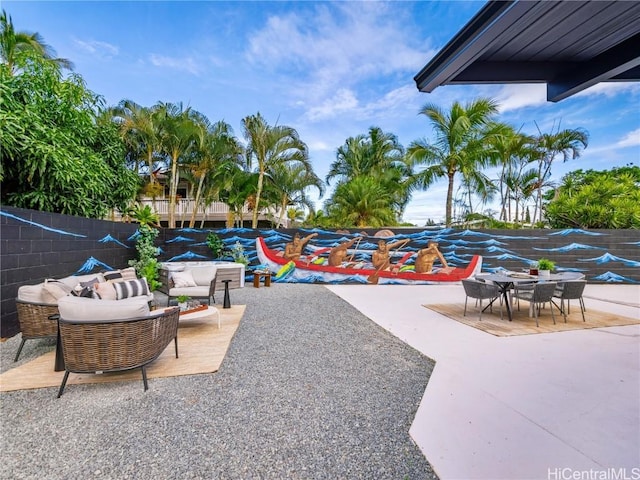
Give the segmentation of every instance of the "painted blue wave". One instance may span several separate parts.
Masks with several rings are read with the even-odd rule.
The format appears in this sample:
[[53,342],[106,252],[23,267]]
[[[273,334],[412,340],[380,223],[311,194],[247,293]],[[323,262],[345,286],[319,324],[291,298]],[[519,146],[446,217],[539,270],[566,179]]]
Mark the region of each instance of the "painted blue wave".
[[513,251],[496,246],[492,246],[485,248],[486,249],[484,250],[490,253],[494,253],[499,252],[497,253],[516,254]]
[[523,236],[507,235],[496,235],[495,238],[514,240],[544,240],[544,237]]
[[177,243],[181,243],[192,242],[196,241],[192,238],[190,238],[182,236],[179,236],[172,239],[168,240],[165,241],[166,244]]
[[638,242],[625,242],[625,244],[632,245],[640,246],[640,241],[636,241]]
[[176,231],[186,233],[204,233],[210,231],[207,229],[196,228],[190,227],[183,227],[185,228],[180,228],[176,229]]
[[604,273],[593,278],[594,280],[603,281],[609,283],[638,283],[636,280],[608,271]]
[[596,236],[607,235],[607,234],[596,232],[592,232],[581,229],[565,229],[560,231],[556,232],[549,233],[548,236],[555,236],[559,235],[561,236],[565,236],[573,234],[580,234],[585,235]]
[[473,230],[468,230],[468,229],[463,231],[456,234],[458,236],[469,236],[478,237],[483,236],[481,237],[492,236],[490,234],[477,231]]
[[600,247],[582,244],[576,243],[572,243],[563,247],[549,248],[543,248],[533,247],[534,250],[542,251],[555,252],[567,252],[575,250],[582,250],[595,249],[604,250],[604,248]]
[[611,262],[622,262],[625,266],[634,267],[640,267],[640,262],[619,257],[613,255],[607,252],[603,255],[599,257],[592,258],[586,259],[578,259],[579,262],[594,262],[597,264],[603,264]]
[[200,242],[191,244],[190,246],[208,246],[207,242],[206,241],[204,242]]
[[505,260],[514,260],[521,261],[528,264],[534,263],[535,261],[524,257],[516,256],[518,255],[506,254],[500,254],[502,255],[492,256],[487,256],[487,258],[493,258],[504,261]]
[[113,268],[103,262],[99,261],[92,256],[89,257],[77,271],[76,274],[83,274],[90,273],[94,268],[98,267],[105,270],[113,270]]
[[473,255],[471,254],[461,254],[459,255],[454,252],[450,252],[452,253],[444,253],[443,255],[445,259],[446,259],[448,263],[463,264],[469,263],[468,259],[473,257]]
[[60,234],[83,238],[87,237],[86,235],[78,234],[57,229],[52,228],[17,216],[0,210],[0,215],[17,220],[24,223],[34,226],[38,227],[44,230]]
[[570,267],[556,267],[555,270],[559,272],[586,272],[589,270],[584,268]]
[[195,258],[200,259],[207,259],[207,257],[203,255],[197,254],[193,252],[189,251],[188,251],[183,254],[176,256],[173,257],[168,260],[166,260],[170,262],[175,261],[177,261],[195,259]]
[[250,228],[238,227],[239,228],[233,227],[235,228],[227,228],[213,231],[216,233],[220,235],[226,235],[236,233],[236,234],[249,233],[253,231],[254,230]]
[[272,230],[268,231],[273,233],[266,234],[268,233],[266,232],[261,232],[261,236],[266,240],[264,241],[268,243],[271,241],[283,241],[287,242],[291,241],[292,237],[291,235],[283,234],[283,233]]
[[477,248],[464,246],[465,245],[448,245],[444,246],[440,246],[439,248],[441,251],[446,250],[453,250],[457,251],[464,250],[473,250],[473,251],[477,250]]
[[137,239],[140,235],[140,234],[139,230],[136,230],[131,236],[126,239],[129,241],[133,241],[137,240]]
[[101,243],[115,243],[126,248],[131,248],[113,237],[109,234],[104,237],[97,242]]

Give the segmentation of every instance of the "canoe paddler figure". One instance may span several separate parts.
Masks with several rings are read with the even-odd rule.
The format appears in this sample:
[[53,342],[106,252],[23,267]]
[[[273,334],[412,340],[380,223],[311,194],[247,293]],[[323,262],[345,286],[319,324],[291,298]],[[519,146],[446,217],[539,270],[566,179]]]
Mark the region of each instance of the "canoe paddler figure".
[[304,246],[308,243],[310,239],[318,235],[317,233],[313,233],[303,238],[302,239],[297,231],[293,236],[292,242],[286,243],[284,254],[284,258],[291,260],[297,260],[301,257]]
[[418,251],[418,255],[415,262],[415,273],[431,273],[433,269],[433,264],[436,259],[439,259],[442,264],[444,270],[449,270],[446,260],[438,248],[438,243],[434,241],[429,241],[426,248],[424,248]]
[[352,246],[354,242],[362,238],[360,237],[355,237],[350,240],[342,243],[332,248],[329,254],[328,261],[328,265],[333,266],[342,266],[342,263],[346,256],[348,252],[348,248]]
[[379,240],[377,250],[373,252],[372,257],[372,261],[373,267],[379,271],[389,269],[391,265],[390,260],[390,251],[394,248],[403,246],[407,244],[410,240],[408,238],[387,244],[384,240]]

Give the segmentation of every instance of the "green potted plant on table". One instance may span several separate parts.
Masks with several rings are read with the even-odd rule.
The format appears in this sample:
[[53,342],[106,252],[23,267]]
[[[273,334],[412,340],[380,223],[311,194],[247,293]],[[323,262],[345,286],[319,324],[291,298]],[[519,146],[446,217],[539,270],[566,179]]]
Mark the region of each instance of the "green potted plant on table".
[[179,308],[182,312],[188,308],[188,303],[191,298],[190,296],[186,295],[179,295],[177,298]]
[[542,258],[537,261],[538,267],[538,277],[549,277],[551,272],[555,267],[555,262],[546,258]]

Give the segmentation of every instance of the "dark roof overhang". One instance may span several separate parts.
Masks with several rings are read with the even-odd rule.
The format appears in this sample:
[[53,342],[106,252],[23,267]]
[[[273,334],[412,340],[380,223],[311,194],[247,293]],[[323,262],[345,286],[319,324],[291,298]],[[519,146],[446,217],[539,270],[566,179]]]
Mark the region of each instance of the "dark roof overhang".
[[512,1],[489,1],[414,78],[420,91],[429,93],[439,86],[459,84],[505,83],[547,83],[547,100],[556,102],[603,81],[640,81],[640,1],[540,1],[517,0]]

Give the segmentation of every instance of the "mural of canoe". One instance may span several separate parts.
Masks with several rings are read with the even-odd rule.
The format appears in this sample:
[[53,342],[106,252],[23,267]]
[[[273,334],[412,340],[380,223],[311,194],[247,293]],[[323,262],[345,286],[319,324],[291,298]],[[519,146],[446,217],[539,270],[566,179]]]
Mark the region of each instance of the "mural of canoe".
[[259,260],[262,265],[266,265],[275,276],[275,281],[288,282],[321,283],[372,283],[370,278],[375,277],[378,284],[426,284],[452,282],[456,282],[479,273],[482,267],[482,257],[478,255],[473,256],[470,263],[464,268],[455,268],[448,273],[437,272],[431,273],[417,273],[413,271],[383,271],[377,270],[366,264],[358,268],[358,265],[353,265],[337,267],[317,264],[304,260],[290,261],[284,258],[281,251],[270,249],[266,244],[264,238],[256,237],[256,251]]

